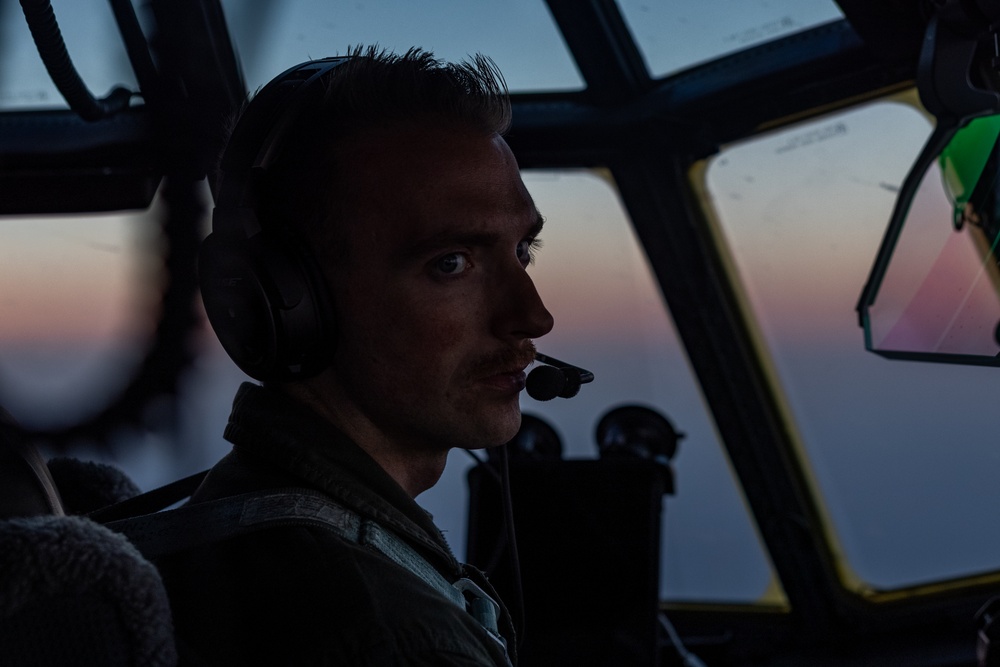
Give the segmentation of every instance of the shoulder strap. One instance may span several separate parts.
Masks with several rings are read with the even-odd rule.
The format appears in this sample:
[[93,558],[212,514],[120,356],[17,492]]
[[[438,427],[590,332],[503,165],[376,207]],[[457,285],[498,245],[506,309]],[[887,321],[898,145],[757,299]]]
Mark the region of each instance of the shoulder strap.
[[498,631],[499,604],[467,577],[451,583],[411,546],[373,521],[366,519],[318,491],[304,488],[290,488],[254,492],[183,506],[175,509],[109,521],[107,527],[125,535],[145,557],[152,559],[201,545],[277,526],[310,526],[333,531],[346,540],[372,548],[408,570],[462,609],[469,611],[506,653],[506,643]]
[[454,588],[443,576],[410,546],[372,521],[366,520],[318,491],[303,487],[253,492],[184,506],[170,510],[106,522],[108,527],[125,535],[148,558],[155,558],[188,549],[198,545],[218,541],[275,526],[302,525],[331,530],[346,540],[372,547],[395,562],[418,575],[438,590],[448,591],[447,596],[458,604],[464,605],[460,595],[453,594]]

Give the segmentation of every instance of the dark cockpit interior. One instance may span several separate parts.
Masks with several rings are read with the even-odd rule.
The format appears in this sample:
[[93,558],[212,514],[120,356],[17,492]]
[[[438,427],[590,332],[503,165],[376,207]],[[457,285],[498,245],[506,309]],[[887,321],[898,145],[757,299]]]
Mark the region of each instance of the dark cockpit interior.
[[155,512],[177,504],[228,447],[222,436],[234,389],[248,378],[226,355],[207,323],[197,284],[197,249],[209,230],[213,201],[208,182],[233,110],[274,76],[297,63],[373,43],[398,52],[418,45],[452,61],[480,52],[494,59],[511,92],[513,122],[507,138],[530,194],[546,219],[543,248],[529,270],[557,324],[538,344],[540,355],[536,391],[521,398],[522,428],[507,447],[506,482],[496,452],[452,452],[442,481],[416,499],[440,524],[457,555],[487,572],[522,625],[521,665],[697,666],[842,665],[999,665],[1000,528],[1000,416],[987,405],[1000,377],[1000,200],[1000,6],[989,0],[543,0],[326,3],[306,0],[22,0],[0,4],[0,593],[0,664],[68,664],[65,647],[99,644],[114,653],[74,654],[85,664],[176,664],[166,596],[137,536],[108,525],[128,512]]

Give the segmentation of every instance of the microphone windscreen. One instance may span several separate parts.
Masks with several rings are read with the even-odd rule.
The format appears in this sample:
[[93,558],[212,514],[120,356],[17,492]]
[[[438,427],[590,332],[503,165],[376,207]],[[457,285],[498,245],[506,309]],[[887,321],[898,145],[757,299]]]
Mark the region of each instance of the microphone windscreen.
[[526,379],[526,390],[529,396],[539,401],[546,401],[557,397],[563,389],[566,383],[565,374],[559,369],[552,366],[540,366],[530,372]]

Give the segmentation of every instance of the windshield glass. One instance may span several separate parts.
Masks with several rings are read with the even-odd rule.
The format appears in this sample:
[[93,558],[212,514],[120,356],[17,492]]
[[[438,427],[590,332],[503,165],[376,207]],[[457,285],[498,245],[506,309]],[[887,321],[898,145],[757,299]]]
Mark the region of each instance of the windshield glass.
[[654,77],[666,76],[695,65],[779,38],[794,34],[827,22],[844,18],[842,12],[833,0],[702,0],[698,2],[650,2],[646,0],[620,0],[620,7]]
[[995,416],[975,398],[990,395],[997,378],[995,369],[888,360],[865,350],[854,307],[888,222],[899,186],[932,128],[926,116],[913,106],[886,101],[827,116],[729,147],[709,162],[706,182],[719,227],[795,421],[803,458],[815,479],[815,492],[826,510],[831,541],[843,556],[840,573],[849,586],[863,592],[900,588],[936,580],[972,575],[1000,568],[1000,536],[984,529],[1000,496]]

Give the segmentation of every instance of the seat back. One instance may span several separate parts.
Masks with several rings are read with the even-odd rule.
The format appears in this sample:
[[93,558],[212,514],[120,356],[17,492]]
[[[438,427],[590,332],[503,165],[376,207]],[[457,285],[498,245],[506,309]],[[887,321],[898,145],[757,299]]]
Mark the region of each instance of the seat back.
[[16,665],[68,665],[173,667],[177,662],[168,597],[157,570],[122,536],[84,517],[48,515],[0,520],[0,663]]
[[40,666],[54,665],[175,667],[177,655],[167,594],[156,568],[123,536],[83,516],[67,516],[59,492],[43,458],[6,411],[0,410],[0,664]]

